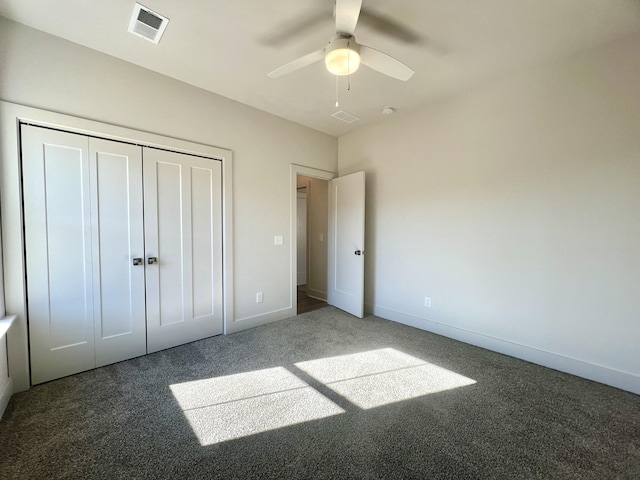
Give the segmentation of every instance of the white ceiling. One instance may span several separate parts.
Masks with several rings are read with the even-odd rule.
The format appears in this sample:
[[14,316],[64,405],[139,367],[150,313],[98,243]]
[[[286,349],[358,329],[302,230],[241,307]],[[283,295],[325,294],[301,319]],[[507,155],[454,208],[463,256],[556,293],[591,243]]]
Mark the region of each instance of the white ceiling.
[[[325,46],[334,34],[333,0],[142,0],[142,4],[171,20],[158,46],[126,32],[135,0],[0,0],[0,15],[35,28],[119,58],[335,136],[339,136],[366,125],[384,120],[380,110],[387,105],[395,107],[398,115],[502,75],[600,45],[640,30],[640,2],[636,0],[363,0],[363,6],[370,14],[362,17],[355,32],[358,42],[386,52],[412,67],[416,73],[408,82],[399,81],[363,67],[351,77],[351,91],[346,91],[346,80],[340,80],[340,107],[362,119],[349,125],[330,116],[335,112],[336,80],[320,62],[284,77],[270,80],[267,73],[292,60]],[[370,19],[377,16],[403,26],[420,39],[408,43],[376,30]],[[281,34],[308,20],[309,27],[284,39]]]

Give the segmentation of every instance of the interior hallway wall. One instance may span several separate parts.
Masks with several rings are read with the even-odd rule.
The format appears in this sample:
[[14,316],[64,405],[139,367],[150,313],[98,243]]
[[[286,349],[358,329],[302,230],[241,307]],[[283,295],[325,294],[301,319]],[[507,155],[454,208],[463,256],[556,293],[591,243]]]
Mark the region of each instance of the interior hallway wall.
[[298,286],[307,284],[307,245],[308,241],[307,236],[307,197],[306,188],[302,188],[297,190],[297,236],[296,238],[297,244],[296,248],[297,252],[297,284]]
[[328,215],[328,181],[304,176],[298,176],[297,185],[307,187],[308,224],[308,258],[307,281],[307,295],[326,301],[327,297],[327,274],[328,264],[327,241]]

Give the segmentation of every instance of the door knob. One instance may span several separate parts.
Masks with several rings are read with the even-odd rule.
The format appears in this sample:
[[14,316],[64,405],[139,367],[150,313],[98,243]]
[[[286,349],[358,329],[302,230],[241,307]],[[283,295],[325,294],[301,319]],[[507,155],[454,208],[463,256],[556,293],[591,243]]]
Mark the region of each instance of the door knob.
[[159,263],[157,257],[148,257],[148,264],[151,265]]
[[133,258],[133,262],[132,262],[134,266],[138,266],[143,264],[143,259],[141,258]]
[[356,255],[362,255],[362,254],[361,250],[357,250],[353,253]]

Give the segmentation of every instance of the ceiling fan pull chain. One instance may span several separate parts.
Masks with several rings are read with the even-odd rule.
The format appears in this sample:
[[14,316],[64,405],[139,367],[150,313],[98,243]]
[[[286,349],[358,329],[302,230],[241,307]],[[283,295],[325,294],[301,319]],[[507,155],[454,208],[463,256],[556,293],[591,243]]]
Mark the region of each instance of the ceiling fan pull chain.
[[[351,68],[350,66],[351,54],[347,55],[347,61],[348,65],[347,72],[347,91],[350,91],[350,82]],[[347,49],[350,50],[350,42],[348,42],[347,45]]]
[[338,107],[339,107],[339,76],[336,76],[336,99],[335,106]]

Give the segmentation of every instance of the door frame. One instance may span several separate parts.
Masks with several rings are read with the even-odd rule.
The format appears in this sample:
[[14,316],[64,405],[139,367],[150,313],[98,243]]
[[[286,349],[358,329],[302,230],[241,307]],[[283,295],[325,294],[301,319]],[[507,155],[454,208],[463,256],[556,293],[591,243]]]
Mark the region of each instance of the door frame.
[[290,278],[290,305],[295,315],[297,312],[297,214],[297,179],[298,175],[329,181],[337,177],[337,173],[304,166],[295,164],[291,164],[290,169],[290,236],[291,240],[290,251],[290,263],[291,267]]
[[2,171],[0,178],[0,202],[2,217],[4,281],[6,310],[17,317],[7,335],[8,364],[13,386],[13,393],[26,390],[30,388],[25,273],[25,250],[22,205],[22,177],[20,155],[20,124],[24,123],[113,140],[158,148],[220,160],[222,165],[223,304],[224,333],[233,321],[233,241],[232,214],[233,156],[231,151],[207,145],[72,116],[7,102],[0,101],[0,164]]

